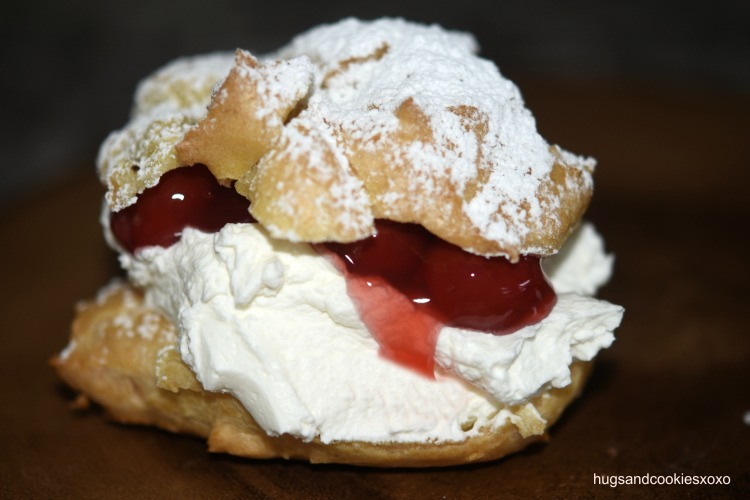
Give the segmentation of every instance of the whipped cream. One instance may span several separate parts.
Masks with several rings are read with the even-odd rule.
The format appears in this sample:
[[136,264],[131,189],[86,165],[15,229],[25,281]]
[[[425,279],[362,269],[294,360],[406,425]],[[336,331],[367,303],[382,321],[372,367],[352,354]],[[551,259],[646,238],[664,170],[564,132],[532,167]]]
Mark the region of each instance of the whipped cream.
[[551,281],[562,288],[556,306],[546,320],[509,335],[499,336],[447,327],[438,335],[436,380],[430,380],[378,355],[379,347],[360,319],[347,293],[344,277],[308,245],[271,238],[259,224],[230,224],[214,235],[186,228],[180,242],[167,249],[156,247],[142,249],[135,257],[121,253],[121,262],[135,285],[145,289],[146,301],[172,319],[179,331],[181,356],[207,390],[232,393],[269,435],[291,434],[305,440],[389,442],[460,441],[485,429],[504,425],[512,416],[505,406],[520,404],[549,387],[563,387],[570,382],[569,364],[574,360],[589,360],[601,349],[611,345],[623,308],[585,296],[608,279],[612,262],[604,253],[601,238],[586,224],[556,264],[550,266]]

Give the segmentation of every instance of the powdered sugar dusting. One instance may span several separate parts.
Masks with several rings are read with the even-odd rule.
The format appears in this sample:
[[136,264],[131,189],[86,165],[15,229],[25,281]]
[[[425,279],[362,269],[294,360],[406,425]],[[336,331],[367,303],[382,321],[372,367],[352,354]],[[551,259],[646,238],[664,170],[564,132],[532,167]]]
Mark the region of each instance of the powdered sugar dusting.
[[[337,128],[364,148],[372,150],[378,147],[377,138],[398,135],[399,121],[395,117],[404,103],[409,102],[426,117],[431,136],[400,142],[401,147],[391,151],[389,161],[406,164],[411,170],[409,192],[420,193],[420,202],[436,209],[434,199],[443,193],[439,190],[447,181],[464,199],[462,210],[484,238],[520,246],[528,231],[539,225],[543,214],[551,214],[560,202],[555,199],[539,200],[540,185],[549,175],[555,160],[546,141],[537,133],[535,121],[514,84],[502,76],[494,64],[476,56],[477,44],[471,35],[446,31],[436,26],[423,26],[396,19],[386,19],[370,22],[349,19],[336,24],[318,27],[296,38],[275,56],[285,58],[307,54],[316,65],[318,86],[304,115],[306,119]],[[387,190],[379,200],[383,205],[392,204],[399,196]],[[566,153],[562,157],[568,164],[584,166],[580,158]]]
[[111,319],[111,326],[102,322],[99,326],[101,335],[106,335],[107,328],[112,327],[116,335],[128,338],[138,337],[149,341],[157,336],[164,336],[169,339],[176,340],[176,330],[170,327],[166,327],[162,317],[157,312],[142,307],[142,300],[126,283],[119,279],[114,279],[97,293],[95,304],[99,307],[106,307],[107,302],[118,296],[122,303],[117,314]]
[[[310,120],[310,112],[293,120],[284,129],[276,147],[259,162],[249,185],[253,200],[252,211],[273,236],[293,241],[325,241],[331,233],[347,235],[354,234],[354,239],[360,239],[372,233],[374,224],[368,198],[361,180],[352,173],[348,159],[344,154],[335,134],[323,124]],[[323,228],[319,233],[310,232],[312,227]]]
[[[420,223],[442,238],[482,255],[505,255],[515,259],[522,253],[554,254],[577,222],[590,198],[594,162],[549,145],[536,131],[536,124],[517,87],[503,76],[492,62],[477,56],[478,45],[471,35],[395,19],[367,21],[347,19],[335,24],[320,26],[297,37],[285,48],[258,59],[244,51],[233,69],[255,85],[261,105],[252,109],[257,118],[285,132],[272,137],[264,155],[279,154],[271,146],[283,136],[295,151],[284,151],[285,156],[313,158],[328,154],[354,176],[339,176],[323,206],[358,207],[356,216],[340,222],[352,227],[378,217]],[[137,193],[155,184],[162,173],[178,166],[174,145],[204,117],[212,88],[227,75],[231,55],[215,55],[177,61],[139,86],[132,122],[105,140],[99,159],[100,174],[110,189],[106,197],[113,211],[133,203]],[[272,112],[291,99],[299,107],[287,118]],[[278,199],[281,215],[295,216],[294,199]],[[324,140],[290,139],[296,127]],[[293,240],[306,240],[288,226],[283,236]],[[251,183],[255,165],[247,165],[247,182]],[[258,219],[270,228],[279,221]],[[314,171],[300,183],[323,174]],[[220,102],[229,97],[220,93],[213,98]],[[349,234],[365,234],[364,225]]]
[[261,105],[256,111],[256,120],[273,120],[268,124],[273,127],[282,125],[278,110],[286,107],[287,103],[297,101],[304,96],[311,83],[312,66],[308,58],[304,56],[288,60],[271,61],[266,64],[253,66],[249,65],[244,61],[255,61],[249,53],[242,51],[245,57],[237,58],[240,62],[236,69],[241,77],[255,83]]
[[117,211],[135,202],[137,194],[156,184],[163,173],[180,166],[174,148],[188,130],[199,120],[200,116],[186,111],[176,112],[156,107],[153,113],[134,117],[125,128],[110,134],[101,147],[97,163],[101,178],[108,188],[106,199],[113,211]]
[[219,81],[225,77],[232,65],[233,58],[231,54],[223,53],[217,53],[194,57],[186,57],[175,60],[158,70],[140,83],[136,89],[132,116],[152,114],[155,108],[164,108],[174,111],[178,111],[197,106],[199,113],[204,109],[213,90]]
[[106,199],[111,209],[117,211],[135,202],[137,194],[156,184],[163,173],[180,166],[173,147],[183,138],[184,134],[204,116],[214,87],[229,72],[233,58],[226,54],[213,54],[205,56],[179,59],[159,70],[139,84],[136,94],[130,122],[122,129],[111,133],[101,146],[97,160],[97,167],[101,180],[108,188]]

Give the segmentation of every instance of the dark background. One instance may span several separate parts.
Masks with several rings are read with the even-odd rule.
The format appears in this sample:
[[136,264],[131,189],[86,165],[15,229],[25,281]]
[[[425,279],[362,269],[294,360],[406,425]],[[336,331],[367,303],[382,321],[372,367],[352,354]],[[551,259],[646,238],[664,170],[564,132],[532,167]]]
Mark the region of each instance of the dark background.
[[311,26],[349,16],[365,18],[397,16],[475,33],[485,56],[497,62],[502,72],[522,85],[528,77],[554,82],[597,79],[634,82],[645,85],[673,86],[678,92],[693,91],[738,95],[744,101],[750,94],[750,2],[725,0],[706,2],[664,2],[644,0],[621,2],[574,1],[502,1],[464,0],[448,3],[391,1],[360,4],[349,1],[314,2],[214,0],[210,2],[135,0],[111,3],[93,0],[61,1],[41,0],[3,5],[1,20],[3,70],[0,187],[0,211],[12,210],[21,197],[28,197],[33,186],[46,187],[80,175],[92,175],[95,152],[106,133],[125,124],[135,84],[147,74],[177,56],[240,47],[256,52],[270,51]]

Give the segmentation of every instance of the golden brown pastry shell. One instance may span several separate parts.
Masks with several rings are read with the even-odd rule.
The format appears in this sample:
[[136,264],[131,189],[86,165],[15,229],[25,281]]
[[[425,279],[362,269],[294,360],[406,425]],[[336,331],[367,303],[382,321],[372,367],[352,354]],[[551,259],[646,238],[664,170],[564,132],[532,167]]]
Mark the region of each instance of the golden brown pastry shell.
[[564,409],[581,391],[592,364],[576,361],[571,367],[572,384],[564,388],[549,390],[531,399],[538,416],[526,406],[509,408],[517,417],[514,424],[508,423],[495,430],[483,429],[475,436],[460,442],[429,443],[425,442],[404,443],[337,442],[325,444],[317,440],[305,442],[288,435],[273,437],[267,435],[232,395],[205,391],[179,357],[175,328],[169,321],[143,304],[141,295],[127,285],[116,285],[107,293],[79,307],[68,348],[51,362],[65,382],[83,395],[101,405],[114,421],[129,424],[153,425],[172,432],[185,433],[207,438],[209,450],[252,458],[272,458],[301,459],[316,463],[337,463],[384,467],[414,467],[445,466],[493,460],[519,450],[534,442],[547,439],[547,429],[559,418]]

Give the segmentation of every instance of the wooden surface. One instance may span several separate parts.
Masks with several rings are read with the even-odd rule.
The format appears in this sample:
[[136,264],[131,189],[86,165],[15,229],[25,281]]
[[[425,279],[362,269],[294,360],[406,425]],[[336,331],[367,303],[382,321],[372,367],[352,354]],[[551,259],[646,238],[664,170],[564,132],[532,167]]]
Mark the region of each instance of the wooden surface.
[[[656,498],[750,498],[750,332],[748,325],[748,186],[750,166],[748,101],[696,90],[598,82],[519,82],[545,136],[567,148],[599,158],[595,199],[588,216],[605,236],[609,249],[617,254],[616,275],[601,297],[626,306],[626,315],[615,345],[601,355],[587,390],[552,431],[551,441],[495,463],[438,470],[377,470],[276,461],[250,461],[206,453],[204,442],[151,429],[124,427],[106,422],[99,411],[72,411],[68,406],[73,394],[57,381],[46,360],[65,345],[75,302],[92,294],[118,270],[115,258],[104,246],[97,220],[101,192],[90,166],[85,176],[6,211],[0,219],[2,277],[0,371],[4,394],[0,415],[0,498],[494,498],[499,496],[577,498],[643,495]],[[594,475],[730,476],[731,485],[611,486],[594,484]]]

